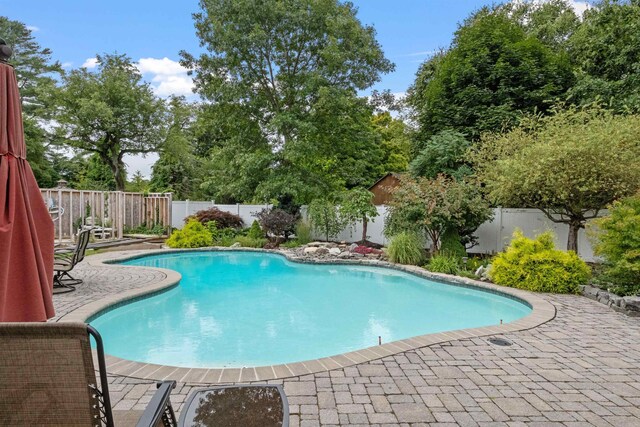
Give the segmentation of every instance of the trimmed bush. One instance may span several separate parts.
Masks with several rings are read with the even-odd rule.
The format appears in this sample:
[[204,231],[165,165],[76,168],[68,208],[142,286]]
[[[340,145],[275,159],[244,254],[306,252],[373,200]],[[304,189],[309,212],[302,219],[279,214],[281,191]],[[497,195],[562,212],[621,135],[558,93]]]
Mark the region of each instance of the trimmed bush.
[[425,254],[422,241],[415,233],[403,232],[392,237],[388,249],[389,259],[393,262],[412,265],[418,265],[423,262]]
[[594,221],[595,229],[591,234],[595,241],[595,252],[605,259],[604,272],[601,282],[609,282],[611,291],[619,295],[633,295],[640,292],[640,194],[612,204],[609,208],[609,215]]
[[489,272],[489,276],[493,282],[499,285],[540,292],[567,293],[578,293],[579,285],[586,283],[590,276],[590,270],[584,261],[580,259],[576,253],[571,251],[567,252],[555,249],[554,240],[554,234],[550,231],[540,234],[534,239],[530,239],[524,236],[520,230],[516,230],[508,248],[493,259]]
[[427,265],[427,269],[432,272],[442,273],[447,274],[455,275],[459,273],[460,258],[452,255],[443,254],[439,254],[431,257]]
[[194,218],[203,224],[207,224],[208,222],[215,221],[216,227],[220,229],[227,228],[233,228],[237,229],[242,227],[244,223],[240,216],[228,212],[222,211],[215,207],[210,208],[210,209],[198,211],[193,215],[185,219],[185,223]]
[[187,222],[187,224],[182,229],[174,231],[166,242],[167,246],[174,248],[194,248],[212,246],[213,242],[213,238],[211,233],[208,228],[198,221],[194,219]]

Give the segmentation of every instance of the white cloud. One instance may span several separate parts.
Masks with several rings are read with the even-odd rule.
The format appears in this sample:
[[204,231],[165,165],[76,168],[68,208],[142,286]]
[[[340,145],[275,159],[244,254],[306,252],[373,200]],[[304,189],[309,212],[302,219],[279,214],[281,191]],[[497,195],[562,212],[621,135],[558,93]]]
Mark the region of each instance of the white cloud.
[[426,51],[422,51],[410,53],[405,55],[406,56],[412,57],[419,56],[429,56],[433,55],[439,51],[437,50],[428,50]]
[[569,4],[573,9],[575,13],[579,16],[582,16],[584,12],[592,7],[588,2],[584,1],[569,0]]
[[150,81],[155,93],[160,96],[180,95],[189,96],[193,96],[193,90],[194,85],[192,79],[187,75],[188,69],[179,64],[180,63],[165,57],[161,59],[155,58],[142,58],[137,62],[137,67],[142,74]]
[[67,62],[64,62],[61,64],[62,68],[71,68],[73,66],[73,62],[69,62],[71,61]]
[[82,65],[82,67],[89,69],[92,69],[98,66],[98,62],[97,58],[93,57],[94,58],[89,58],[85,60],[85,61]]
[[141,73],[152,73],[158,75],[172,75],[184,73],[186,74],[188,70],[176,61],[174,61],[166,57],[161,59],[153,58],[141,58],[138,62],[137,66]]
[[29,25],[25,27],[27,28],[27,29],[32,32],[36,32],[40,31],[40,28],[36,26],[30,25]]

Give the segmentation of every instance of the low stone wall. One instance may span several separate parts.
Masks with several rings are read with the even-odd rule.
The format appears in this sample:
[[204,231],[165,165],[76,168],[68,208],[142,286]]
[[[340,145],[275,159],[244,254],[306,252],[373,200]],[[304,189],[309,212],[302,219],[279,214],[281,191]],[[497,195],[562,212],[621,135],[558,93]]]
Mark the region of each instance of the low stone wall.
[[633,317],[640,317],[640,296],[631,296],[621,297],[600,288],[589,285],[579,286],[582,295],[606,305],[617,311]]

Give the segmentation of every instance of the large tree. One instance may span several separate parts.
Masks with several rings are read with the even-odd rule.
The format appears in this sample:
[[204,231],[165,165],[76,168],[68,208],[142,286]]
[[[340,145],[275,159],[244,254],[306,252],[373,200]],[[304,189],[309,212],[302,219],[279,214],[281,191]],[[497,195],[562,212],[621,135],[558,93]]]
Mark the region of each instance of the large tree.
[[432,179],[437,177],[437,175],[442,174],[461,180],[472,173],[472,170],[466,159],[466,153],[471,143],[464,135],[459,132],[450,130],[444,130],[433,136],[428,140],[417,147],[418,153],[409,166],[410,173],[414,176],[420,176]]
[[473,15],[457,30],[449,50],[441,52],[423,64],[419,70],[414,85],[410,88],[408,102],[414,108],[420,129],[418,138],[425,141],[438,132],[449,129],[455,130],[474,140],[478,139],[483,132],[500,130],[506,126],[514,126],[523,112],[546,111],[551,105],[552,100],[563,96],[573,81],[572,69],[567,55],[560,51],[554,51],[532,35],[528,35],[520,23],[508,15],[485,8]]
[[583,109],[569,108],[547,117],[534,116],[524,119],[518,127],[508,132],[485,136],[473,154],[475,169],[491,201],[504,207],[528,207],[540,209],[551,221],[569,225],[567,249],[578,251],[578,231],[584,227],[587,220],[598,216],[599,212],[615,200],[633,194],[640,189],[640,115],[617,116],[608,111],[595,107]]
[[383,156],[383,173],[396,172],[403,172],[407,169],[410,156],[411,146],[411,134],[409,126],[400,118],[395,118],[387,111],[374,114],[372,121],[376,133],[379,137]]
[[168,101],[169,118],[169,128],[159,153],[159,158],[153,166],[151,179],[149,185],[150,190],[156,192],[172,192],[175,200],[193,199],[198,200],[201,193],[200,186],[202,179],[204,160],[194,154],[194,146],[198,122],[197,117],[198,107],[193,104],[187,103],[184,97],[173,97]]
[[568,50],[568,41],[580,25],[580,20],[569,0],[546,0],[544,1],[510,1],[496,7],[494,13],[501,13],[520,24],[527,34],[535,37],[546,45],[555,50]]
[[63,77],[62,86],[57,96],[59,112],[57,117],[59,137],[70,146],[97,154],[102,162],[110,168],[116,183],[116,190],[125,191],[126,173],[123,157],[127,154],[144,154],[157,151],[164,138],[167,119],[164,102],[155,96],[149,84],[143,82],[141,74],[129,58],[124,55],[111,55],[97,56],[98,64],[96,73],[83,68],[75,70]]
[[[183,64],[194,71],[196,90],[220,109],[230,109],[245,117],[237,120],[255,122],[252,128],[259,129],[263,141],[239,138],[232,142],[242,154],[241,164],[236,168],[234,180],[246,181],[247,177],[240,176],[243,171],[265,166],[263,183],[252,196],[265,199],[278,196],[283,189],[289,189],[298,201],[308,201],[313,195],[305,185],[295,185],[300,177],[317,188],[325,187],[326,168],[331,168],[353,176],[333,176],[326,185],[331,190],[337,180],[357,185],[369,176],[355,178],[374,144],[352,131],[361,126],[362,110],[356,97],[357,91],[366,89],[379,80],[381,73],[392,71],[393,65],[385,57],[375,37],[374,28],[359,23],[354,5],[333,0],[283,0],[271,1],[235,0],[200,0],[201,12],[194,14],[197,35],[208,52],[197,58],[182,51]],[[312,137],[325,130],[331,110],[326,107],[332,102],[336,108],[331,118],[332,130],[322,133],[322,159],[311,158],[321,147],[314,147]],[[214,149],[223,152],[228,142]]]
[[577,103],[589,103],[598,99],[609,104],[619,111],[640,112],[640,0],[623,1],[604,0],[585,13],[584,21],[569,40],[571,56],[578,67],[578,80],[571,92],[571,100]]
[[60,64],[52,59],[52,53],[50,49],[41,47],[33,35],[31,30],[23,23],[0,16],[0,36],[13,50],[13,55],[10,60],[15,69],[22,101],[24,127],[27,150],[27,157],[39,185],[43,187],[52,187],[58,177],[54,169],[50,158],[51,152],[49,145],[50,138],[46,129],[46,122],[51,119],[54,108],[51,98],[52,91],[55,86],[56,77],[62,72]]

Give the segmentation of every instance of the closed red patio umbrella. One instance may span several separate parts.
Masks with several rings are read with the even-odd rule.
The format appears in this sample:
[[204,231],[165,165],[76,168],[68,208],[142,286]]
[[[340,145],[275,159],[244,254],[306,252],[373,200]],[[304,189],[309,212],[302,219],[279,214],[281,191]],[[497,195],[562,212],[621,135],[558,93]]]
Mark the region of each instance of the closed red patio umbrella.
[[52,299],[53,279],[53,261],[54,229],[53,224],[33,173],[26,159],[26,150],[22,120],[20,99],[16,77],[13,67],[6,63],[11,51],[0,39],[0,321],[45,321],[54,315]]

